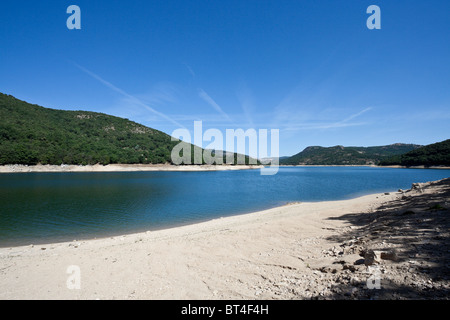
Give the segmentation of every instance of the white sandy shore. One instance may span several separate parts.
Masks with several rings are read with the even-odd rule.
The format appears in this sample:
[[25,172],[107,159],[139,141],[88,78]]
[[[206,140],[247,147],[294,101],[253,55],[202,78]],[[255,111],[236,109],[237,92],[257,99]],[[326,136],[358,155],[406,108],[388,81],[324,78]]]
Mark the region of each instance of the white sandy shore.
[[[218,219],[202,223],[170,229],[93,240],[7,248],[0,249],[0,299],[300,299],[332,295],[338,282],[347,281],[357,287],[355,278],[359,281],[359,289],[369,291],[364,286],[370,276],[365,268],[350,265],[360,258],[353,245],[366,242],[365,238],[350,237],[353,244],[343,245],[336,237],[363,230],[361,225],[355,226],[347,217],[371,216],[378,207],[403,198],[406,194],[398,193],[368,195],[351,200],[310,203],[297,203],[255,213]],[[71,275],[67,273],[69,266],[80,267],[80,289],[68,289],[67,282]],[[388,231],[387,237],[375,242],[375,232],[369,234],[371,244],[385,247],[396,246],[385,241],[401,233]],[[405,277],[392,269],[399,281]],[[390,268],[388,263],[384,268],[387,278]],[[416,193],[410,192],[407,197],[415,197]],[[426,194],[421,189],[417,196]],[[336,253],[342,249],[346,254]]]
[[[272,278],[274,274],[284,270],[298,270],[298,274],[308,271],[305,258],[333,245],[323,239],[335,230],[348,227],[344,222],[328,219],[347,213],[365,211],[395,196],[382,196],[378,194],[345,201],[294,204],[251,214],[224,218],[193,225],[170,229],[95,240],[0,249],[0,299],[192,299],[238,299],[255,298],[255,285],[259,282]],[[80,266],[81,275],[81,290],[69,290],[65,284],[69,276],[66,272],[70,265]]]
[[[238,170],[243,170],[260,169],[264,167],[263,165],[186,165],[180,166],[164,164],[129,164],[91,165],[82,166],[80,165],[34,165],[30,166],[26,165],[19,165],[0,165],[0,173],[19,173],[42,172],[126,172],[149,171],[181,171],[185,172],[192,171],[215,171]],[[400,166],[385,166],[381,167],[373,165],[290,165],[281,165],[278,167],[359,167],[361,166],[383,168],[407,168]],[[430,167],[427,169],[450,169],[450,167]],[[425,169],[424,165],[410,168],[419,169]]]
[[258,165],[186,165],[180,166],[160,164],[118,164],[102,165],[96,164],[98,165],[88,165],[84,166],[78,165],[35,165],[31,166],[25,165],[6,165],[0,166],[0,173],[51,172],[115,172],[150,171],[213,171],[236,170],[259,169],[264,166]]

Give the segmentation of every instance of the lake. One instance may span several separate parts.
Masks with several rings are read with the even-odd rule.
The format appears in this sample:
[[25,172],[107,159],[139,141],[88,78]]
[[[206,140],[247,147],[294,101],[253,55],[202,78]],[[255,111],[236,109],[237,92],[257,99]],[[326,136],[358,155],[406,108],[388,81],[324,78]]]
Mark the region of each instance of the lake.
[[87,239],[173,227],[223,217],[267,209],[296,201],[318,201],[347,199],[378,192],[396,191],[400,188],[408,190],[413,182],[425,182],[450,177],[450,170],[381,168],[373,167],[280,167],[279,173],[272,176],[264,176],[257,170],[202,172],[125,172],[103,173],[22,173],[0,174],[0,247]]

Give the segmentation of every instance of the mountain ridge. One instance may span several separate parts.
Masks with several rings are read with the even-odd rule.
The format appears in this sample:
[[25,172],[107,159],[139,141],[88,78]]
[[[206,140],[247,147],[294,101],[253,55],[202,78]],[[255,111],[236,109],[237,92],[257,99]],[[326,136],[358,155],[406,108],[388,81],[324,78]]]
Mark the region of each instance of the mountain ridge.
[[[40,164],[60,165],[65,164],[71,165],[118,164],[173,164],[171,157],[172,150],[181,140],[172,141],[171,136],[163,132],[126,119],[102,113],[87,111],[76,111],[47,108],[20,100],[10,95],[0,93],[0,165],[15,164],[33,165]],[[194,163],[194,151],[200,148],[189,143],[191,152],[191,163]],[[249,157],[245,155],[245,164],[250,164]],[[235,165],[238,154],[235,153]],[[206,164],[203,158],[201,164]]]
[[363,147],[353,147],[355,146],[346,147],[339,145],[330,147],[314,146],[308,146],[302,151],[286,159],[279,161],[283,165],[377,165],[383,160],[396,155],[403,154],[412,150],[422,147],[421,145],[401,143],[395,143],[390,145]]
[[384,166],[389,165],[397,165],[409,167],[412,166],[450,166],[450,139],[448,139],[443,141],[427,145],[417,149],[411,151],[404,154],[391,157],[382,161],[380,165]]

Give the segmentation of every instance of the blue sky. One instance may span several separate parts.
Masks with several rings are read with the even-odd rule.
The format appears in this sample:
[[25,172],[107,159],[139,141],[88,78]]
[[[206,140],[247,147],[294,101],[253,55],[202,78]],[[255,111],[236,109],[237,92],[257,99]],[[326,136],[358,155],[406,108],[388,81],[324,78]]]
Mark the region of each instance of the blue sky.
[[[449,138],[450,102],[450,1],[318,0],[266,1],[262,0],[216,1],[84,1],[18,1],[0,2],[0,91],[29,102],[56,109],[96,111],[127,118],[170,134],[180,126],[193,130],[194,120],[202,120],[204,129],[280,129],[280,155],[292,155],[311,145],[373,146],[399,142],[429,144]],[[81,8],[81,30],[67,30],[67,7],[73,3]],[[368,30],[366,8],[373,3],[381,8],[381,30]]]

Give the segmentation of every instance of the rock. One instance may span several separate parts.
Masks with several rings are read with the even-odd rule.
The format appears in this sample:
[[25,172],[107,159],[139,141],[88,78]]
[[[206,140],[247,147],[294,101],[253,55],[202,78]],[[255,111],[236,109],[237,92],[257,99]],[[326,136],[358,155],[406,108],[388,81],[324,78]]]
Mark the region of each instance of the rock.
[[361,248],[359,252],[359,256],[364,257],[366,252],[368,249],[362,248]]
[[357,269],[354,265],[344,264],[343,266],[343,270],[350,270],[351,272],[355,272]]
[[368,266],[379,263],[379,255],[373,250],[366,250],[364,256],[364,263],[367,267]]
[[384,195],[390,195],[390,193],[389,192],[385,192]]
[[360,284],[361,282],[361,281],[358,277],[354,276],[352,278],[351,276],[350,283],[350,284],[355,286]]
[[364,259],[359,259],[355,261],[354,264],[355,265],[360,265],[364,264],[365,259],[364,261]]
[[328,267],[323,266],[325,267],[318,268],[320,269],[317,269],[323,273],[330,273],[334,274],[337,273],[337,269]]
[[327,273],[328,272],[328,268],[326,267],[322,267],[317,270],[321,271],[323,273]]
[[399,260],[397,255],[395,251],[396,250],[391,249],[390,250],[383,252],[381,252],[380,257],[381,259],[386,260],[397,261]]
[[413,183],[412,186],[411,190],[416,190],[422,193],[424,191],[422,190],[423,184],[421,183]]

